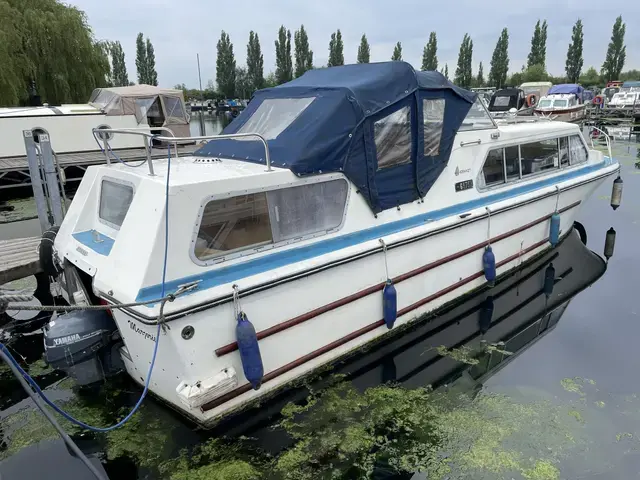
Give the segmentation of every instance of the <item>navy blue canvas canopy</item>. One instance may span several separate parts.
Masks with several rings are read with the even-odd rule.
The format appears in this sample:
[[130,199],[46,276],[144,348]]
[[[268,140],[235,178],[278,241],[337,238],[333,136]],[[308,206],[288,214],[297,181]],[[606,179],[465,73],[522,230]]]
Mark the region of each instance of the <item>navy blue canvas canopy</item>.
[[[272,165],[289,169],[298,176],[341,171],[353,182],[375,212],[410,202],[425,195],[447,164],[455,135],[476,98],[476,94],[454,86],[439,72],[416,72],[408,63],[396,61],[383,63],[361,64],[311,70],[291,82],[256,92],[245,110],[224,130],[223,134],[258,132],[268,139]],[[244,140],[213,140],[203,146],[195,155],[231,158],[257,163],[264,163],[264,152],[261,142]],[[406,151],[406,158],[383,165],[378,162],[382,154],[381,150],[398,152]],[[381,127],[388,135],[391,144],[382,145],[379,138]],[[427,134],[432,132],[437,126],[437,139]],[[434,120],[434,112],[440,116]]]
[[549,95],[554,94],[575,94],[578,98],[582,99],[584,89],[582,86],[575,84],[560,84],[554,86],[549,89],[548,93]]

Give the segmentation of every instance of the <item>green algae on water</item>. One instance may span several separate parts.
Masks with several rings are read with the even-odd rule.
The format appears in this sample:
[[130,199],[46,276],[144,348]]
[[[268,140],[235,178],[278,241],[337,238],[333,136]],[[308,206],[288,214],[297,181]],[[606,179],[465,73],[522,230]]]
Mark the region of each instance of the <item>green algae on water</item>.
[[544,402],[519,402],[501,394],[481,394],[474,398],[466,395],[450,395],[421,388],[409,390],[396,386],[378,386],[360,393],[348,384],[342,384],[312,397],[306,406],[289,406],[283,412],[284,418],[280,425],[295,439],[295,444],[276,460],[274,471],[283,479],[344,478],[368,478],[382,465],[388,465],[397,471],[408,473],[421,471],[430,479],[459,478],[510,478],[518,476],[533,479],[557,479],[559,474],[556,466],[560,457],[575,443],[578,432],[568,419],[566,409]]
[[52,367],[47,364],[43,359],[39,359],[28,366],[28,372],[31,377],[35,377],[45,375],[54,371]]
[[479,363],[478,359],[474,358],[476,352],[468,346],[464,346],[457,348],[448,349],[446,346],[442,345],[437,347],[436,348],[437,353],[444,357],[448,357],[456,361],[466,364],[471,365],[475,365]]
[[242,440],[232,442],[217,438],[213,438],[197,446],[192,450],[182,449],[179,457],[162,463],[159,468],[162,478],[173,480],[250,480],[263,478],[263,472],[267,470],[272,461],[266,454],[263,459],[258,455],[252,457],[249,453],[249,449],[245,448]]

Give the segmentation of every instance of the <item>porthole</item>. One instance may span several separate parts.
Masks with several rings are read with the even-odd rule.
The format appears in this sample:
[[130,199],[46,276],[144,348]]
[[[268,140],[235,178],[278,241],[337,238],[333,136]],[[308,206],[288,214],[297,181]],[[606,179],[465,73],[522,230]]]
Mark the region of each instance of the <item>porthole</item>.
[[[103,132],[97,131],[96,135],[99,139],[104,141],[105,140],[109,141],[112,140],[114,134],[111,132]],[[97,127],[96,126],[96,130],[107,130],[112,128],[108,125],[104,124]]]

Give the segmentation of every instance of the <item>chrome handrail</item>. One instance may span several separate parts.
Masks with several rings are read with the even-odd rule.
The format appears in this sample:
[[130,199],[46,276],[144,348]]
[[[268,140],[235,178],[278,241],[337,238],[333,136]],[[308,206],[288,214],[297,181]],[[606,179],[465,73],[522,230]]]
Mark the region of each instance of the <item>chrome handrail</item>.
[[[611,140],[609,135],[601,129],[597,127],[593,126],[589,126],[590,129],[595,130],[599,131],[605,137],[607,149],[608,149],[609,157],[610,161],[614,161],[613,160],[611,145]],[[591,130],[590,130],[589,135],[592,148],[596,148],[594,143],[593,141],[593,137],[591,134]]]
[[[93,128],[94,137],[99,132],[137,135],[164,142],[177,144],[179,142],[188,141],[211,140],[227,139],[250,138],[255,138],[260,140],[264,147],[267,171],[272,171],[271,166],[270,154],[268,144],[265,138],[261,135],[257,133],[242,133],[219,135],[210,135],[186,137],[165,137],[143,131],[135,131],[131,129],[105,129]],[[153,168],[151,160],[148,155],[150,174],[153,175]],[[105,150],[109,140],[102,139],[105,144]],[[176,158],[178,158],[177,149],[176,150]]]

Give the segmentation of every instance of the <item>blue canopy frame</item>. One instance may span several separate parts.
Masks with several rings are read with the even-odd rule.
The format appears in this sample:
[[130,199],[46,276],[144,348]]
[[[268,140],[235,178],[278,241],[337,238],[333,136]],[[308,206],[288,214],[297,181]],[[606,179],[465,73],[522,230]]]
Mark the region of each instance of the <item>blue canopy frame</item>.
[[[223,134],[238,133],[265,101],[271,99],[313,99],[303,111],[274,138],[268,140],[272,165],[290,169],[295,175],[302,176],[333,172],[343,172],[365,198],[374,213],[410,202],[425,196],[448,162],[455,136],[478,94],[454,86],[439,72],[417,72],[406,62],[394,61],[381,63],[361,64],[311,70],[295,80],[279,86],[257,91],[244,111],[224,129]],[[386,168],[379,168],[374,131],[375,122],[409,106],[411,139],[410,161]],[[258,141],[238,140],[215,140],[204,145],[194,155],[231,158],[254,163],[265,163],[262,146]],[[444,100],[444,115],[438,148],[425,153],[424,146],[425,123],[423,108],[424,100]]]

